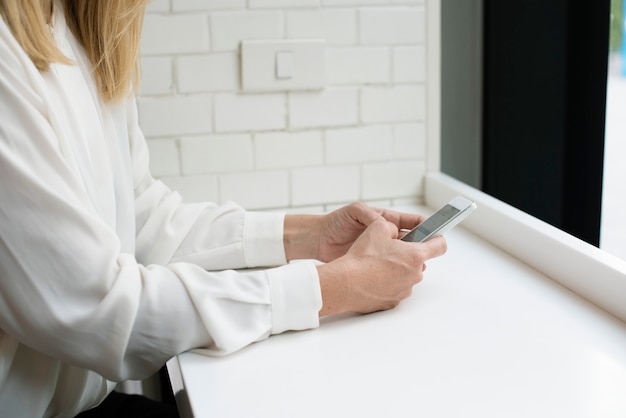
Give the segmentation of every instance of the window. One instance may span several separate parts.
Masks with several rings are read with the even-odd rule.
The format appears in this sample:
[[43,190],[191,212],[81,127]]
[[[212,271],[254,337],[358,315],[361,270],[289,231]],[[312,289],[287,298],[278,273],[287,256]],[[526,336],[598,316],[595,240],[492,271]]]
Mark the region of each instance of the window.
[[[440,0],[441,26],[441,173],[436,170],[426,178],[426,202],[435,208],[457,193],[465,194],[478,201],[479,209],[464,224],[468,229],[626,322],[626,305],[622,302],[626,289],[626,261],[616,258],[597,248],[600,234],[610,0],[581,4],[565,0],[516,2],[504,0]],[[436,76],[435,67],[429,73]]]
[[623,160],[626,155],[626,119],[624,115],[626,108],[626,43],[624,39],[626,13],[625,15],[626,2],[622,0],[612,0],[611,5],[610,35],[607,89],[606,123],[605,136],[604,176],[602,202],[602,216],[600,236],[600,247],[610,253],[626,260],[626,219],[623,209],[626,205],[626,165]]
[[494,0],[476,0],[468,1],[442,0],[442,170],[526,212],[594,245],[599,245],[601,212],[607,67],[610,0],[601,0],[591,3],[533,0],[521,2]]

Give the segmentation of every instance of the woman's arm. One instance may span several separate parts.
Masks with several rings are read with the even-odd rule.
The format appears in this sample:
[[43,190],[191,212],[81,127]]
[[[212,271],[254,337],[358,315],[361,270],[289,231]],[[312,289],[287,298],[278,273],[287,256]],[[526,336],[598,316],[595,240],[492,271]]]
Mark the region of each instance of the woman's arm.
[[[135,255],[132,176],[123,169],[98,173],[108,185],[106,173],[116,176],[119,194],[109,194],[92,186],[103,200],[96,199],[86,191],[92,178],[82,177],[67,146],[68,141],[115,141],[114,135],[123,131],[124,119],[112,121],[116,128],[108,135],[74,136],[51,122],[53,114],[65,114],[70,124],[73,113],[67,115],[64,101],[48,102],[37,88],[45,85],[43,79],[0,21],[0,260],[0,328],[6,336],[59,361],[94,371],[111,380],[139,379],[153,373],[175,354],[200,346],[215,354],[226,354],[285,329],[304,329],[317,326],[321,306],[319,282],[315,268],[309,263],[262,271],[236,272],[232,270],[213,272],[193,263],[175,262],[190,255],[179,252],[183,245],[204,244],[200,227],[208,213],[217,214],[214,235],[224,233],[235,248],[226,250],[227,256],[245,264],[282,258],[282,216],[270,221],[241,216],[239,224],[230,221],[244,211],[230,207],[214,212],[211,205],[179,205],[175,194],[153,181],[135,183],[139,201],[138,229],[152,234],[142,235],[140,249],[145,262],[140,262]],[[250,231],[251,243],[268,236],[275,251],[246,254],[245,231]],[[130,146],[127,142],[110,146],[119,149],[121,161]],[[99,119],[87,124],[79,111],[75,118],[88,127],[97,129]],[[96,155],[98,165],[106,162],[107,155]],[[115,216],[102,216],[103,208]],[[233,234],[225,225],[234,223]],[[164,261],[149,263],[150,258]],[[79,74],[70,81],[78,81]]]

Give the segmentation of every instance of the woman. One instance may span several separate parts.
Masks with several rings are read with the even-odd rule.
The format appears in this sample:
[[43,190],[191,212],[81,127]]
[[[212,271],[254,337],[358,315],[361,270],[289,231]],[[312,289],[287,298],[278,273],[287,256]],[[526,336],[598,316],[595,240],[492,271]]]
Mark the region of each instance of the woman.
[[[412,286],[421,280],[425,261],[446,251],[442,237],[423,244],[410,244],[397,239],[400,229],[413,227],[422,217],[353,204],[322,217],[247,212],[234,204],[182,204],[180,196],[149,175],[147,146],[138,125],[136,106],[132,94],[138,86],[138,48],[145,3],[139,0],[0,0],[0,251],[0,412],[7,417],[73,417],[85,410],[94,417],[108,402],[117,381],[148,377],[174,355],[195,348],[214,355],[226,354],[279,332],[318,327],[320,316],[349,311],[362,313],[391,308],[410,295]],[[268,269],[243,272],[227,270],[261,266]],[[319,259],[322,266],[307,261],[287,264],[294,259]],[[117,413],[127,407],[123,400]]]

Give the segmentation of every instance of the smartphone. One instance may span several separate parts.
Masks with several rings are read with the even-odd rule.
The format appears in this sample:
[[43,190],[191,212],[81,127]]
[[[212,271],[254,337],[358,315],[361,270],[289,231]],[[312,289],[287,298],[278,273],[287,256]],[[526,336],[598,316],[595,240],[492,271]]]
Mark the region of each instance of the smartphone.
[[477,207],[473,201],[462,196],[457,196],[451,200],[445,205],[401,238],[402,240],[412,242],[423,242],[433,237],[442,235],[468,217]]

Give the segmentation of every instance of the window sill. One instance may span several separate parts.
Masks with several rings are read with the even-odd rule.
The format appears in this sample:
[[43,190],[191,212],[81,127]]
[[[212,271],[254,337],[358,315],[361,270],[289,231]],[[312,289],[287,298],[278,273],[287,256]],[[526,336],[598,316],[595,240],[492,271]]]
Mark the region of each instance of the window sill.
[[428,207],[437,208],[459,193],[475,201],[479,209],[464,222],[463,226],[475,234],[515,257],[626,323],[626,262],[562,231],[453,178],[442,173],[430,173],[426,176],[425,191],[425,200]]

